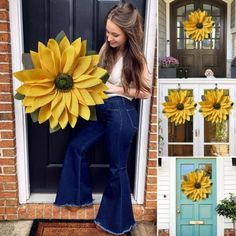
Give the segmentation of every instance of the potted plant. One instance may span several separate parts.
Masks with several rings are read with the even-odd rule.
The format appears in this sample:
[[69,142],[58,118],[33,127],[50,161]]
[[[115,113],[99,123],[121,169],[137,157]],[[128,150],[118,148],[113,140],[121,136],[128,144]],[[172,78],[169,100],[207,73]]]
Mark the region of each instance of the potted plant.
[[217,204],[216,210],[218,214],[232,220],[233,226],[234,236],[236,236],[235,228],[236,218],[236,196],[234,196],[231,192],[229,198],[224,198],[223,201],[222,199],[218,205]]
[[236,78],[236,57],[232,60],[231,65],[231,78]]
[[159,70],[159,78],[176,78],[176,68],[178,67],[179,63],[178,59],[175,58],[171,56],[167,56],[169,57],[163,57],[160,59]]

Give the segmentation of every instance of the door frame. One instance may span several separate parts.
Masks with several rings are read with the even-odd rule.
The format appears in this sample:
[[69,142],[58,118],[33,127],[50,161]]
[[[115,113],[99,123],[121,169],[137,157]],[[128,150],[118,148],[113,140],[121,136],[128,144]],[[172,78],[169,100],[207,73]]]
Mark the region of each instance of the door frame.
[[[55,195],[53,194],[30,194],[29,165],[28,157],[27,124],[24,109],[20,101],[14,99],[15,119],[16,147],[17,153],[16,157],[17,163],[17,170],[19,202],[22,204],[29,202],[53,202]],[[140,105],[140,121],[137,145],[135,180],[133,202],[139,204],[143,204],[144,200],[145,182],[147,159],[148,138],[149,122],[150,109],[151,99],[143,100]],[[23,0],[9,0],[10,29],[11,39],[12,63],[12,71],[22,70],[23,68],[21,61],[21,56],[24,50],[23,27],[22,7],[21,2]],[[154,61],[154,57],[156,41],[156,30],[156,11],[157,7],[156,0],[146,0],[146,13],[145,26],[150,26],[145,28],[144,49],[144,53],[147,59],[148,68],[151,73],[150,78],[150,83],[152,84]],[[16,89],[20,86],[20,82],[13,78],[13,95]],[[101,194],[95,197],[95,201],[100,202]]]
[[[176,206],[177,202],[176,195],[176,160],[177,158],[170,157],[166,157],[171,161],[169,161],[170,167],[170,190],[171,188],[169,201],[170,205],[170,218],[169,235],[174,236],[176,236]],[[222,190],[224,187],[223,183],[224,163],[224,158],[215,158],[207,157],[207,159],[216,159],[216,180],[217,186],[216,195],[217,193],[216,200],[218,204],[220,200],[224,198],[224,194]],[[224,235],[224,218],[223,218],[218,215],[217,216],[217,236]],[[185,157],[180,157],[178,158],[184,159]],[[187,158],[189,159],[189,157],[186,157]]]
[[[226,23],[227,27],[226,32],[226,71],[226,77],[230,77],[230,71],[232,56],[232,33],[231,33],[232,31],[230,27],[231,13],[231,0],[221,0],[226,3],[227,3],[227,7],[226,12],[227,16]],[[166,4],[166,43],[166,52],[167,56],[170,56],[170,26],[169,28],[170,22],[170,3],[174,1],[175,0],[164,0],[164,1]]]

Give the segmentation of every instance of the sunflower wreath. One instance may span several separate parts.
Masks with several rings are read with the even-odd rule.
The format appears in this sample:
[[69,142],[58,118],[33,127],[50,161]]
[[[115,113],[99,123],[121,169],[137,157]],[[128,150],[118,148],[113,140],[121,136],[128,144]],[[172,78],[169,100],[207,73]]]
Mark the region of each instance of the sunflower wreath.
[[193,97],[188,96],[188,91],[186,90],[175,90],[170,92],[169,96],[165,96],[165,102],[161,104],[164,106],[163,112],[168,119],[170,119],[170,122],[174,122],[176,126],[177,125],[180,124],[184,124],[186,120],[189,121],[192,115],[193,117],[196,106],[196,104],[193,100]]
[[201,41],[205,39],[209,38],[209,34],[213,32],[212,31],[214,25],[214,21],[213,21],[211,16],[208,16],[208,14],[206,11],[202,11],[198,10],[198,11],[191,12],[189,16],[188,15],[188,20],[187,20],[183,22],[184,28],[188,37],[192,39],[197,41]]
[[53,132],[64,128],[69,124],[73,128],[77,122],[77,118],[81,117],[86,120],[95,119],[94,108],[95,105],[104,103],[103,100],[107,98],[104,92],[107,88],[104,83],[107,77],[107,71],[97,66],[99,61],[99,55],[88,55],[86,48],[86,40],[82,41],[80,37],[71,43],[70,42],[64,32],[60,32],[55,39],[49,39],[46,45],[38,41],[38,52],[31,51],[22,55],[23,64],[25,69],[14,73],[14,76],[23,84],[17,88],[15,98],[21,100],[26,112],[31,114],[33,121],[40,124],[48,120],[50,125],[50,131]]
[[205,95],[202,96],[202,100],[203,101],[199,102],[200,106],[201,106],[199,111],[202,113],[203,117],[207,119],[207,121],[214,123],[220,123],[223,121],[228,119],[228,116],[231,112],[232,107],[233,109],[233,103],[234,102],[230,101],[230,96],[224,95],[224,90],[214,89],[216,90],[208,90]]
[[210,176],[206,175],[206,173],[202,170],[194,170],[196,171],[189,172],[184,178],[181,184],[181,187],[183,192],[186,196],[189,199],[193,201],[199,201],[207,198],[210,193],[211,195],[211,187],[212,183],[210,179]]

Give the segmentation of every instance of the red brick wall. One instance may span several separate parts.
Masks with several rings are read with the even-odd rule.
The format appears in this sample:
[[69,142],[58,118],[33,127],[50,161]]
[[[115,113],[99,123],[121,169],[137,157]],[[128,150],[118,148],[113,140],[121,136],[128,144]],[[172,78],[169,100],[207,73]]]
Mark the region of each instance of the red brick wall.
[[[20,205],[18,202],[18,191],[16,169],[16,154],[14,112],[14,107],[12,82],[11,59],[9,12],[9,7],[8,0],[0,0],[0,220],[26,219],[43,218],[74,218],[89,219],[94,218],[97,212],[98,204],[87,208],[81,209],[75,213],[70,212],[62,208],[58,208],[50,204],[28,204]],[[152,108],[152,114],[150,117],[149,142],[148,161],[146,182],[145,195],[145,201],[144,205],[133,205],[136,220],[156,220],[156,170],[157,172],[156,163],[157,148],[156,146],[157,118],[156,114],[157,106],[156,98],[157,90],[155,85],[153,89]]]

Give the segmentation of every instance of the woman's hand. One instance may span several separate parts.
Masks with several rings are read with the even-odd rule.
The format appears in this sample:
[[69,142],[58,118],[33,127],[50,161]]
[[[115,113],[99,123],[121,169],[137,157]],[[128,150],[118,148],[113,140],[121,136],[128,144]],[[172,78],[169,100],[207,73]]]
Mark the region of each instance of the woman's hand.
[[121,87],[111,84],[113,83],[107,82],[106,83],[107,88],[108,86],[108,90],[106,90],[106,92],[111,93],[116,93],[121,94],[121,93],[123,89]]
[[134,88],[129,88],[127,92],[125,94],[123,87],[118,86],[111,84],[113,83],[107,82],[106,81],[106,85],[108,88],[109,89],[105,91],[108,93],[114,93],[130,97],[144,99],[150,98],[150,93],[147,93],[140,91],[138,93],[137,95],[137,90]]

